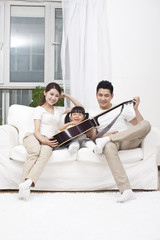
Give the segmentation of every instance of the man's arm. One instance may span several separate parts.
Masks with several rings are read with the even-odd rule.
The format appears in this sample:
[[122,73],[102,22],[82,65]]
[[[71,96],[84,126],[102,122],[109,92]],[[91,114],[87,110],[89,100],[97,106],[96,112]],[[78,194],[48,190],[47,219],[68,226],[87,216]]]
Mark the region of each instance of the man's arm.
[[92,128],[92,129],[87,132],[86,131],[86,136],[91,139],[92,139],[96,136],[97,132],[96,128]]
[[133,99],[135,104],[134,104],[133,108],[134,106],[135,114],[136,114],[135,118],[130,121],[133,125],[135,125],[141,121],[144,120],[138,109],[139,104],[140,102],[140,98],[138,97],[134,97],[134,99]]

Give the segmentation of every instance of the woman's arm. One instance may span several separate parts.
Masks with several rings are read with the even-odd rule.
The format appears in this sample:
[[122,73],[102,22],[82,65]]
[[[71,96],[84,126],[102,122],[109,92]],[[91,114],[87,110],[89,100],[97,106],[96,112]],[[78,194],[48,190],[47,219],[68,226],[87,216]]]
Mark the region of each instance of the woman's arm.
[[49,138],[45,137],[42,135],[41,136],[40,129],[40,119],[35,119],[34,121],[34,125],[35,133],[34,131],[35,136],[42,144],[47,145],[53,148],[57,147],[58,143],[56,140],[50,140]]
[[[83,105],[77,100],[71,96],[65,93],[62,93],[60,97],[61,98],[68,98],[75,106],[79,106],[83,107]],[[72,110],[72,106],[71,108],[67,107],[66,108],[65,114],[66,113],[67,113],[71,111]]]

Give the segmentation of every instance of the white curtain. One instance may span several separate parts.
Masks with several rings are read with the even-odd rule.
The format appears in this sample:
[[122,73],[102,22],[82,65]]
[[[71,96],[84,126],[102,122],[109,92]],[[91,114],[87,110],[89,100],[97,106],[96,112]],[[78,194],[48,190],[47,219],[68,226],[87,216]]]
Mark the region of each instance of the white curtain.
[[93,108],[97,106],[96,95],[96,87],[99,81],[106,79],[110,81],[109,64],[109,47],[107,23],[107,11],[106,0],[63,0],[63,29],[62,52],[62,66],[64,85],[65,91],[69,93],[74,97],[80,101],[86,108]]

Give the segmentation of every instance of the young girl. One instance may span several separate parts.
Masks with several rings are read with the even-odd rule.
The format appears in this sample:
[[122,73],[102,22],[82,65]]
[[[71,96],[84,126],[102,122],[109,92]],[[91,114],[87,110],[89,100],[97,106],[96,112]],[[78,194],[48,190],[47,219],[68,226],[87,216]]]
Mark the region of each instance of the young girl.
[[63,114],[71,111],[71,108],[59,107],[54,106],[60,97],[65,97],[69,99],[74,105],[81,105],[77,100],[70,96],[64,93],[61,93],[61,89],[59,85],[55,83],[49,83],[45,89],[43,98],[39,106],[34,109],[33,120],[34,118],[34,130],[26,134],[23,140],[23,142],[27,152],[27,158],[23,170],[21,181],[19,185],[19,196],[18,194],[19,199],[23,199],[27,200],[30,195],[30,187],[35,185],[47,162],[51,156],[53,148],[55,148],[58,144],[56,140],[50,140],[52,136],[56,134],[58,131],[60,119]]
[[[65,124],[58,130],[62,131],[69,128],[70,127],[72,127],[80,123],[84,120],[88,118],[89,116],[89,114],[85,112],[84,108],[80,106],[77,106],[72,108],[71,112],[68,113],[65,118]],[[69,145],[68,149],[70,153],[76,153],[80,146],[82,147],[86,147],[92,150],[95,148],[95,143],[94,145],[93,141],[86,139],[87,137],[90,138],[91,136],[91,131],[89,131],[85,134],[83,134],[79,136],[72,140],[70,144]]]

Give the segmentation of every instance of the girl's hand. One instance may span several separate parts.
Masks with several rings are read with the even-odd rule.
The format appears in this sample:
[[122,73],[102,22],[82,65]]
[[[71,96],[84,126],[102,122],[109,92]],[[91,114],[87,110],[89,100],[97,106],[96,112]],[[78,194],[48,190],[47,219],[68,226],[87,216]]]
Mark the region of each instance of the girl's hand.
[[76,121],[73,121],[69,122],[69,125],[77,125],[77,122]]

